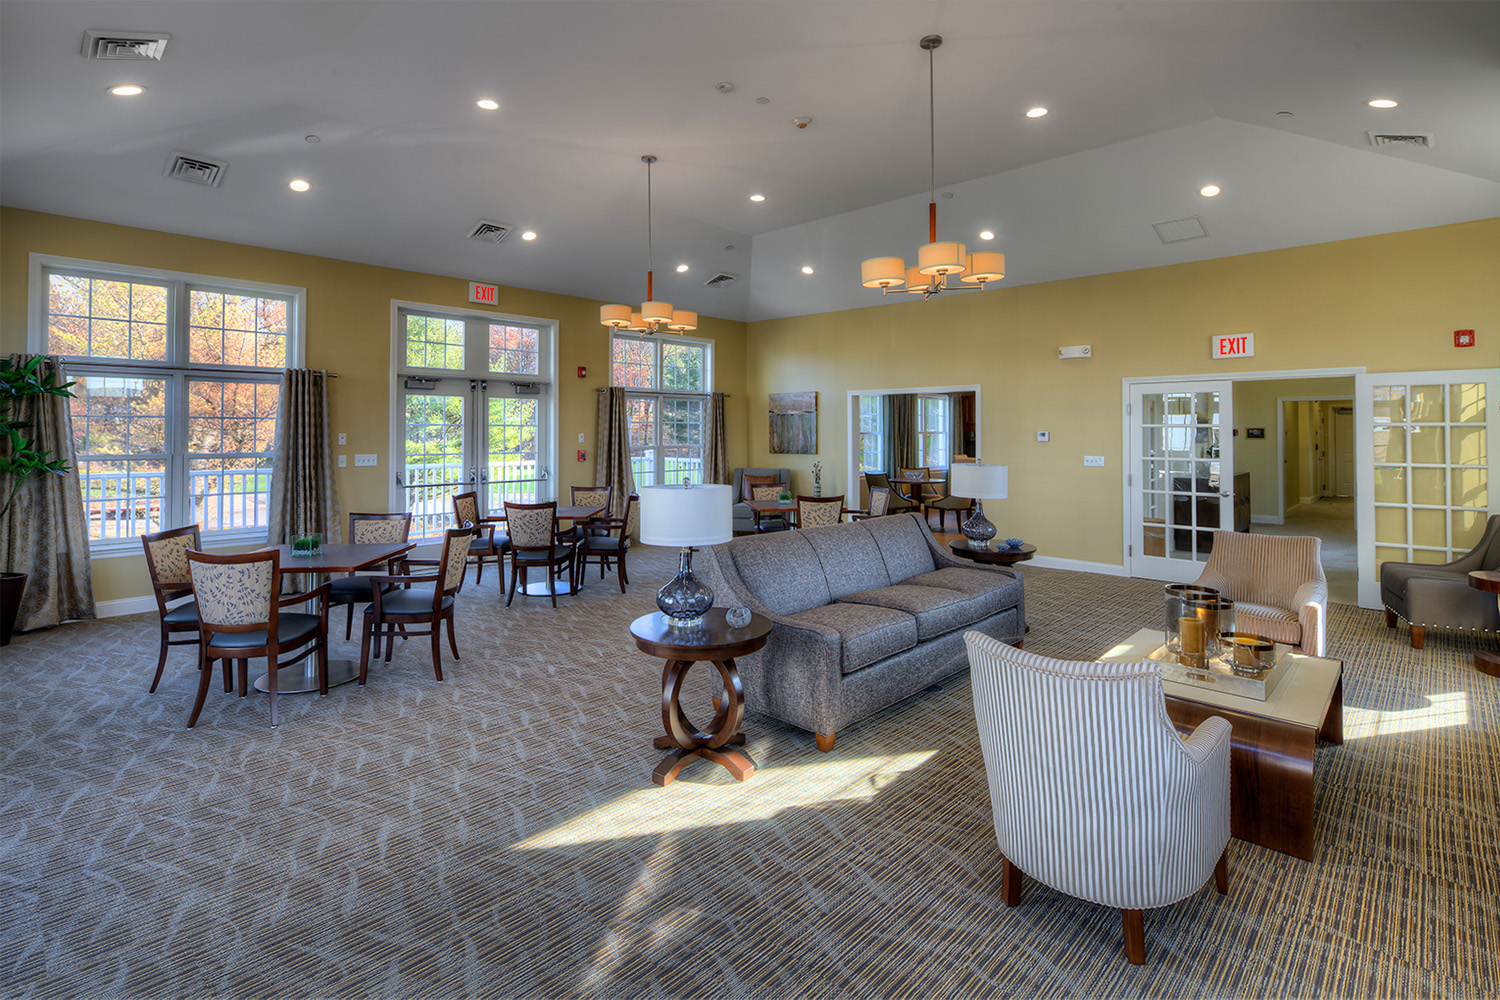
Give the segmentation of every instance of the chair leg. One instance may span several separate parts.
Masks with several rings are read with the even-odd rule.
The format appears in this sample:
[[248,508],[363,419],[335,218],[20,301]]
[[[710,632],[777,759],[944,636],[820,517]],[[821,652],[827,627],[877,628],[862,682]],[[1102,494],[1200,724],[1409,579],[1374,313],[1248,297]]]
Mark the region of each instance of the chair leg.
[[1410,641],[1412,649],[1419,650],[1423,648],[1425,640],[1425,625],[1412,624],[1410,630]]
[[363,615],[362,620],[362,636],[358,685],[365,686],[369,659],[371,635],[374,630],[374,615]]
[[440,682],[443,680],[440,663],[441,635],[437,621],[433,620],[430,635],[431,653],[436,680]]
[[814,733],[816,745],[820,752],[828,753],[833,750],[836,734],[830,734]]
[[346,641],[350,640],[352,633],[352,622],[354,606],[354,602],[352,600],[347,606],[346,629]]
[[[270,724],[273,729],[278,727],[277,701],[278,683],[277,659],[273,649],[268,651],[268,690],[270,706]],[[248,660],[241,660],[241,670],[246,671],[248,664]]]
[[200,672],[199,687],[194,705],[187,724],[187,728],[193,728],[203,707],[213,674],[213,660],[207,659],[202,647],[200,646],[199,666]]
[[[238,684],[238,689],[239,697],[243,699],[247,697],[250,686],[248,678],[249,663],[248,659],[241,659],[237,661]],[[268,667],[270,673],[275,674],[274,663],[270,663]]]
[[1228,891],[1228,844],[1215,866],[1214,873],[1216,888],[1221,895],[1227,895]]
[[319,691],[320,697],[326,697],[328,693],[328,645],[326,631],[318,639],[318,644],[316,656],[319,684]]
[[1384,608],[1385,623],[1388,628],[1395,628],[1397,623],[1397,616],[1393,610],[1388,607]]
[[163,675],[164,668],[168,653],[168,633],[163,625],[161,632],[161,639],[158,665],[152,682],[149,689],[149,693],[155,692]]
[[234,689],[233,677],[232,673],[233,665],[229,659],[221,660],[222,668],[224,689],[225,693],[231,693]]
[[523,571],[518,564],[513,562],[511,578],[506,603],[507,607],[511,606],[517,583],[518,578],[522,575]]
[[622,538],[622,546],[616,559],[617,565],[617,573],[620,590],[622,594],[626,593],[626,586],[627,580],[625,558],[625,551]]
[[482,582],[482,577],[484,561],[483,556],[478,556],[475,561],[476,565],[476,585]]
[[450,611],[446,618],[448,640],[453,656],[455,660],[461,659],[456,643],[454,619],[454,614]]
[[1021,870],[1008,858],[1002,855],[1002,894],[1006,907],[1018,906],[1021,900],[1024,876]]
[[1145,953],[1143,911],[1139,909],[1121,909],[1123,935],[1127,960],[1134,965],[1143,965],[1145,961]]

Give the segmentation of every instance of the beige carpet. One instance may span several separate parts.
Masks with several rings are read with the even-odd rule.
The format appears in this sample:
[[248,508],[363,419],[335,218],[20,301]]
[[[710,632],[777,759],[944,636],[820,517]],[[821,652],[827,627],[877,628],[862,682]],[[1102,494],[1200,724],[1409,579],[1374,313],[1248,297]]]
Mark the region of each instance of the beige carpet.
[[[435,683],[420,642],[375,672],[368,687],[282,698],[283,725],[270,731],[264,695],[241,700],[214,689],[196,730],[183,728],[196,683],[189,653],[174,649],[162,688],[147,695],[158,633],[152,616],[134,616],[22,636],[2,653],[5,696],[0,705],[0,997],[453,997],[1493,996],[1500,992],[1500,684],[1471,670],[1472,639],[1434,632],[1419,652],[1370,612],[1334,607],[1331,652],[1346,660],[1347,744],[1318,750],[1317,860],[1309,863],[1233,841],[1230,896],[1208,890],[1146,916],[1147,966],[1132,968],[1122,958],[1118,915],[1030,884],[1022,907],[1005,909],[966,673],[839,734],[834,754],[817,753],[811,735],[752,714],[746,721],[757,774],[742,786],[702,761],[666,790],[649,784],[660,720],[659,663],[635,651],[625,631],[675,565],[671,552],[641,550],[629,596],[598,580],[555,612],[541,599],[505,609],[493,576],[462,594],[461,659]],[[1159,584],[1041,569],[1026,571],[1030,650],[1091,657],[1158,615]],[[709,679],[696,673],[695,705],[706,701]]]

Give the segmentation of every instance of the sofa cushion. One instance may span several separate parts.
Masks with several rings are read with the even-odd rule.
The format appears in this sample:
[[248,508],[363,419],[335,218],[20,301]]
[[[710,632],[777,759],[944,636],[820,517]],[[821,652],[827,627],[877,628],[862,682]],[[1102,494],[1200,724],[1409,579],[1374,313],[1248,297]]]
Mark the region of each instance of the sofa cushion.
[[933,570],[936,565],[930,548],[922,530],[918,515],[911,513],[904,513],[861,521],[860,526],[869,532],[879,549],[891,582],[896,583],[902,582],[913,576]]
[[842,524],[806,529],[800,534],[809,542],[819,558],[831,597],[836,600],[846,594],[888,586],[891,582],[879,549],[871,535],[859,525]]
[[970,625],[988,616],[984,609],[985,599],[938,587],[907,584],[896,584],[886,587],[848,594],[838,599],[846,603],[869,605],[902,611],[915,617],[918,641],[924,641]]
[[836,630],[841,636],[841,673],[847,675],[884,658],[914,647],[918,640],[916,619],[911,615],[897,610],[865,604],[831,603],[787,616],[793,624],[817,625]]
[[1017,602],[1017,595],[1011,591],[1020,589],[1021,582],[1007,573],[968,567],[947,567],[912,577],[903,582],[909,585],[923,586],[957,592],[977,602],[978,618],[998,613]]
[[827,604],[832,600],[819,558],[801,532],[781,532],[736,539],[725,547],[732,559],[737,573],[758,601],[776,614],[788,615]]
[[1297,614],[1289,610],[1241,601],[1236,601],[1234,610],[1236,631],[1252,633],[1274,641],[1291,645],[1300,645],[1302,637],[1302,630]]

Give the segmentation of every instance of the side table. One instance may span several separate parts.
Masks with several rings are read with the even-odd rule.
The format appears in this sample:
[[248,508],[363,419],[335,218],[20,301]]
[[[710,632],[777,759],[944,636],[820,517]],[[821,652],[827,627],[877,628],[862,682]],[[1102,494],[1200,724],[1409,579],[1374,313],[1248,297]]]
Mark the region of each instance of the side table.
[[[663,787],[671,783],[688,763],[701,757],[724,766],[736,780],[744,781],[754,773],[755,764],[745,752],[728,747],[745,743],[740,729],[744,713],[743,688],[733,659],[762,649],[771,628],[770,620],[755,614],[744,628],[730,628],[724,608],[713,608],[692,627],[673,626],[660,611],[642,616],[631,623],[630,630],[640,651],[665,659],[662,677],[662,720],[667,735],[654,739],[653,747],[671,750],[653,770],[652,780]],[[681,689],[693,662],[709,661],[718,669],[722,683],[722,695],[715,698],[715,714],[707,727],[700,731],[688,718],[680,703]]]
[[1026,544],[1013,548],[1004,547],[1003,543],[992,548],[973,548],[965,537],[948,542],[950,550],[955,556],[986,564],[1011,565],[1032,559],[1036,551],[1036,545]]
[[[1481,591],[1495,593],[1500,600],[1500,571],[1488,570],[1478,570],[1467,573],[1469,586]],[[1487,650],[1477,650],[1474,655],[1474,665],[1477,670],[1490,676],[1500,677],[1500,653]]]

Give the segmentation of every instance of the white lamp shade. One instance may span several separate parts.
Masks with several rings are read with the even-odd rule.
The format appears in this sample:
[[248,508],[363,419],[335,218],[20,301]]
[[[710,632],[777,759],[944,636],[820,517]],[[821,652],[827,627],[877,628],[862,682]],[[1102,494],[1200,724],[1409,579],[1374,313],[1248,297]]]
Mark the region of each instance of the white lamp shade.
[[614,328],[630,326],[632,309],[628,305],[609,304],[600,307],[600,320],[603,325]]
[[1008,466],[976,464],[953,464],[950,469],[950,493],[956,497],[981,500],[1004,499],[1008,497]]
[[985,283],[989,281],[1004,279],[1005,273],[1005,258],[1003,253],[995,252],[976,252],[970,255],[968,270],[961,277],[961,281],[967,283]]
[[673,307],[670,302],[658,301],[649,301],[642,304],[641,314],[642,320],[648,323],[654,322],[667,323],[671,321],[673,313]]
[[629,324],[624,328],[631,332],[644,332],[648,331],[649,327],[644,321],[640,312],[632,311]]
[[691,331],[696,330],[698,323],[698,315],[695,311],[683,310],[674,310],[670,321],[667,325],[669,329],[680,331]]
[[732,487],[727,485],[696,485],[691,487],[675,486],[649,486],[640,488],[640,534],[642,544],[674,547],[705,546],[729,541],[732,537]]
[[861,279],[864,287],[900,287],[905,281],[906,267],[904,259],[899,257],[878,257],[865,260],[861,265]]
[[931,275],[962,274],[967,268],[967,253],[965,244],[958,242],[935,242],[919,246],[918,251],[918,269],[922,274]]
[[909,293],[925,293],[931,284],[932,278],[922,274],[916,266],[907,267],[905,291]]

